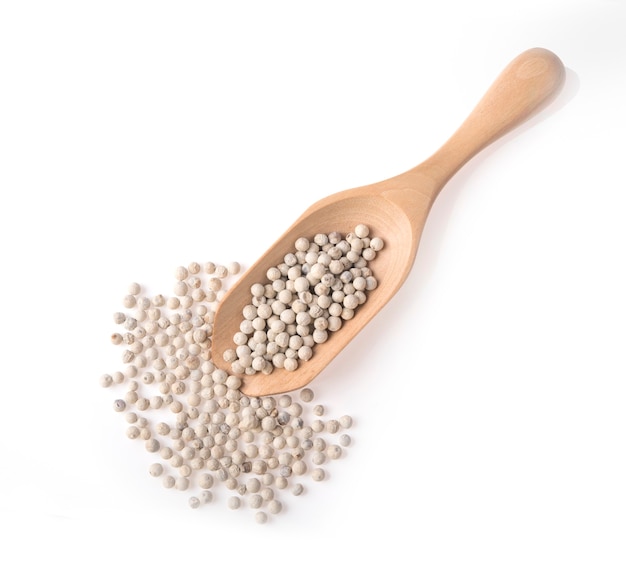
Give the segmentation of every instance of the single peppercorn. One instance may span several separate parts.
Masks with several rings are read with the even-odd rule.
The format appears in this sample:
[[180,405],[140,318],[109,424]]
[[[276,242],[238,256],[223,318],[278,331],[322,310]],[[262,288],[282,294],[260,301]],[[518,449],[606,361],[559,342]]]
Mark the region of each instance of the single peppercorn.
[[114,411],[119,412],[120,412],[124,411],[126,407],[126,403],[124,400],[120,399],[116,399],[113,403],[113,407]]
[[262,524],[266,523],[268,519],[268,517],[266,513],[262,511],[258,511],[255,515],[255,519],[257,523]]
[[320,481],[324,480],[326,475],[324,469],[320,468],[322,467],[317,467],[317,468],[313,470],[311,474],[311,478],[315,481]]
[[163,473],[163,466],[159,463],[153,463],[149,468],[149,472],[151,476],[157,477],[162,475]]
[[339,442],[341,446],[346,447],[350,445],[351,443],[351,437],[347,434],[342,434],[339,438]]
[[236,496],[231,496],[228,500],[228,507],[231,509],[238,509],[241,505],[241,501],[240,497]]

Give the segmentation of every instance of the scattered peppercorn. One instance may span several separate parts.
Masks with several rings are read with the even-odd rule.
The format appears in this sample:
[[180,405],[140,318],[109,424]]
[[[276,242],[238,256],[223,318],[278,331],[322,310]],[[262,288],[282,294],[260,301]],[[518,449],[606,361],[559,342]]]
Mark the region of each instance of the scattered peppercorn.
[[[290,491],[295,497],[304,493],[303,478],[321,482],[328,477],[319,464],[341,457],[342,448],[350,443],[350,437],[340,431],[352,425],[351,416],[307,422],[311,414],[325,415],[324,406],[311,404],[315,395],[310,387],[303,388],[298,395],[286,394],[275,397],[250,398],[240,392],[241,378],[215,366],[210,353],[213,318],[217,304],[226,291],[229,278],[238,274],[241,266],[234,262],[227,265],[190,263],[175,269],[174,297],[145,297],[142,285],[132,282],[122,300],[126,311],[114,313],[113,320],[124,329],[110,335],[113,345],[120,345],[125,369],[100,376],[100,386],[122,391],[122,397],[114,400],[113,409],[124,413],[128,439],[141,441],[149,455],[157,455],[160,461],[149,464],[148,474],[161,478],[164,488],[189,493],[188,504],[193,510],[214,500],[213,488],[221,487],[234,493],[225,499],[232,510],[244,505],[253,510],[258,524],[283,511],[285,501],[279,497]],[[284,358],[283,366],[295,369],[310,357],[314,334],[320,342],[335,327],[323,311],[334,309],[339,319],[348,307],[334,304],[353,294],[349,284],[365,290],[371,273],[359,258],[351,270],[332,266],[336,273],[325,269],[352,249],[363,250],[383,247],[365,234],[361,244],[355,228],[354,236],[344,239],[336,233],[296,241],[296,251],[285,258],[285,263],[268,272],[271,292],[262,283],[252,288],[253,301],[244,311],[244,330],[230,361],[239,363],[243,374],[254,368],[263,369],[266,353]],[[329,284],[328,294],[314,295],[316,285]],[[310,339],[295,332],[305,326],[310,326]],[[325,442],[337,433],[339,444]],[[268,292],[279,302],[268,302]],[[318,305],[310,304],[315,295]]]

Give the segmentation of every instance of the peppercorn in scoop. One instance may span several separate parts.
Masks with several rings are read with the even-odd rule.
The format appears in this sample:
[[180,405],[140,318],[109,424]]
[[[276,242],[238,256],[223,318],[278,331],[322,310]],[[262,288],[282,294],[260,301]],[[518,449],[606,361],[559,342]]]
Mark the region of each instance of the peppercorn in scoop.
[[360,224],[345,236],[338,232],[316,234],[311,240],[302,236],[295,241],[293,252],[286,254],[280,264],[270,267],[266,273],[267,281],[254,283],[250,289],[250,303],[244,306],[239,330],[233,337],[234,346],[223,353],[223,360],[230,365],[232,372],[239,375],[270,374],[276,367],[292,372],[297,370],[301,363],[309,361],[314,355],[315,346],[326,342],[330,334],[341,329],[344,322],[353,318],[357,309],[367,300],[367,294],[375,289],[378,283],[368,265],[384,247],[381,237],[369,237],[370,231],[368,225]]

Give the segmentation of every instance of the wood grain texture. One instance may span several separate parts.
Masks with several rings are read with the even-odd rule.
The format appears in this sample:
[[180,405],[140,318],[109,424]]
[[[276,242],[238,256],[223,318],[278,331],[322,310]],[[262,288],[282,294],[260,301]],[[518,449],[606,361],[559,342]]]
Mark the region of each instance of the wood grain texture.
[[312,359],[302,363],[294,373],[277,368],[270,374],[259,373],[243,377],[242,391],[251,396],[277,394],[297,389],[309,384],[376,315],[398,291],[413,266],[420,238],[432,204],[449,179],[474,155],[538,111],[562,86],[565,75],[563,64],[555,54],[543,48],[533,48],[522,53],[505,68],[456,132],[428,159],[404,173],[380,182],[343,191],[323,198],[308,208],[240,278],[218,306],[214,323],[212,357],[217,366],[229,370],[222,356],[225,350],[234,346],[232,340],[240,325],[243,307],[250,302],[250,288],[253,283],[266,282],[266,269],[282,262],[285,254],[293,251],[295,240],[302,236],[312,238],[315,234],[337,231],[347,234],[359,223],[368,224],[372,235],[381,237],[385,242],[385,247],[370,265],[380,285],[368,295],[367,301],[356,309],[354,318],[346,322],[340,330],[330,334],[327,342],[315,346]]

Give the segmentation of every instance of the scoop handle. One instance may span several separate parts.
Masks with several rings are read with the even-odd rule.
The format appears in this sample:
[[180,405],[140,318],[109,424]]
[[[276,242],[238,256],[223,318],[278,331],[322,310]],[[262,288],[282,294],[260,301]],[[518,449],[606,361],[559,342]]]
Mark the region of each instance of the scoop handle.
[[476,106],[462,124],[443,146],[415,169],[421,173],[426,172],[435,182],[432,192],[433,199],[449,179],[470,159],[485,147],[517,126],[539,110],[544,104],[560,90],[565,77],[565,71],[562,61],[552,52],[543,48],[531,48],[518,55],[499,75]]

